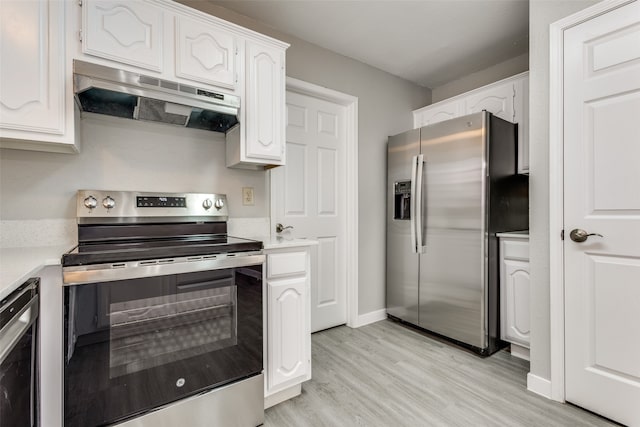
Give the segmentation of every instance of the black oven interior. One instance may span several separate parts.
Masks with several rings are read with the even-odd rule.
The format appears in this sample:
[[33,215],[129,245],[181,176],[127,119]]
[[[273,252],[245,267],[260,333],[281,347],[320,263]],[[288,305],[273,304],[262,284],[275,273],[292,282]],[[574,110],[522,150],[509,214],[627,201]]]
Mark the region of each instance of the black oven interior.
[[189,396],[258,374],[262,371],[262,266],[251,266],[252,274],[246,274],[247,268],[231,268],[68,286],[64,287],[65,327],[65,382],[64,386],[65,426],[95,426],[117,422]]

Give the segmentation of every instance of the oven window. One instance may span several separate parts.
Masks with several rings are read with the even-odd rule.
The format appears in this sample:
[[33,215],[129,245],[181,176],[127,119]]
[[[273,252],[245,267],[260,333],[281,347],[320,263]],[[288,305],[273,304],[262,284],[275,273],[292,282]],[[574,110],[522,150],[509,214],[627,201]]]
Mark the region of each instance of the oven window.
[[260,373],[262,369],[262,295],[261,266],[256,266],[260,274],[245,275],[241,269],[226,269],[65,287],[65,426],[91,426],[116,422],[190,395]]
[[34,354],[35,348],[33,344],[35,326],[31,326],[21,338],[0,365],[0,426],[32,426],[35,414],[33,404],[34,400]]

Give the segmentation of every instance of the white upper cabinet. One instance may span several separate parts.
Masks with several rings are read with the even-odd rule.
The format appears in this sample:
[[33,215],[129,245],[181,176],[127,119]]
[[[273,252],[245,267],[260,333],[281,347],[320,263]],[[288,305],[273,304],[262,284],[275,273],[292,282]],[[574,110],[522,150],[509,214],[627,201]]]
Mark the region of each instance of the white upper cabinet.
[[82,9],[82,53],[91,55],[161,73],[163,69],[163,53],[165,46],[163,38],[163,10],[152,3],[139,0],[92,0],[83,2]]
[[231,89],[235,89],[237,73],[236,69],[237,43],[235,35],[211,23],[201,21],[184,16],[176,16],[175,21],[176,30],[175,34],[176,54],[175,72],[176,76],[212,85]]
[[284,164],[284,135],[285,131],[284,114],[285,73],[284,68],[284,51],[257,43],[249,40],[246,45],[247,59],[246,75],[247,81],[245,96],[246,120],[246,157],[244,161],[265,161],[278,165]]
[[528,72],[520,74],[451,98],[422,108],[414,111],[414,128],[425,126],[464,115],[471,114],[485,110],[501,118],[518,124],[518,173],[528,173],[529,169],[528,116]]
[[74,107],[71,90],[71,78],[65,63],[65,37],[64,14],[65,2],[41,0],[37,1],[3,0],[0,20],[0,147],[60,152],[77,152],[74,124]]
[[462,111],[464,107],[462,103],[458,99],[450,102],[440,102],[433,105],[433,108],[426,107],[420,110],[419,113],[414,112],[414,129],[444,121],[463,115]]
[[485,110],[490,112],[496,116],[508,121],[514,122],[514,101],[515,91],[513,82],[507,82],[507,83],[491,87],[487,89],[477,91],[464,98],[465,110],[465,114],[472,114]]

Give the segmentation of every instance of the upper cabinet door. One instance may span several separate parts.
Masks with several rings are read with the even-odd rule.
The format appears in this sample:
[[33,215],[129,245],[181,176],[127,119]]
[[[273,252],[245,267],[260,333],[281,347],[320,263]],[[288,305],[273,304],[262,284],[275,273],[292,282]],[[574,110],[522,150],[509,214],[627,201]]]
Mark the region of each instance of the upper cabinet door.
[[465,98],[465,114],[473,114],[485,110],[494,114],[494,115],[510,122],[514,122],[514,98],[515,94],[513,81],[505,84],[497,86],[492,86],[488,89],[479,91]]
[[438,103],[424,108],[418,111],[414,112],[414,127],[418,128],[429,125],[448,120],[458,117],[462,115],[462,103],[458,100],[453,101]]
[[247,121],[246,132],[246,154],[248,158],[268,160],[274,164],[280,164],[284,162],[284,95],[285,88],[284,67],[284,50],[265,46],[247,40],[246,47],[247,56],[246,67],[247,88],[245,96],[245,104]]
[[83,4],[82,47],[83,53],[88,54],[158,72],[162,72],[163,56],[163,11],[151,3],[140,0],[85,0]]
[[182,16],[176,16],[176,76],[217,86],[234,89],[236,82],[236,41],[233,34],[218,28],[210,22],[205,24],[199,21]]
[[514,82],[515,93],[514,104],[514,122],[518,124],[518,173],[529,173],[529,123],[528,119],[529,95],[529,81],[528,75]]
[[32,149],[47,151],[71,152],[76,151],[73,124],[73,104],[69,87],[70,80],[65,72],[65,48],[64,3],[59,1],[43,1],[3,0],[0,15],[0,105],[0,143],[1,147]]

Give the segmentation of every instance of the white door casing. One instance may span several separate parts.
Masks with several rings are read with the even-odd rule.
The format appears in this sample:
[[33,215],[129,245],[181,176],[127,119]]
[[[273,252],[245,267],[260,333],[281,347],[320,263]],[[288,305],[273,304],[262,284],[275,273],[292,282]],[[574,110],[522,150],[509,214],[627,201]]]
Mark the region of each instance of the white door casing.
[[[640,425],[640,309],[640,206],[640,196],[636,185],[640,180],[640,170],[636,165],[640,152],[640,143],[636,127],[640,111],[640,2],[607,1],[553,24],[551,32],[553,46],[561,46],[551,65],[559,73],[552,77],[551,146],[551,261],[552,273],[551,291],[552,325],[565,325],[551,330],[552,397],[557,400],[567,400],[627,425]],[[600,233],[604,237],[592,236],[584,243],[576,243],[568,237],[572,229],[583,229],[591,233]],[[565,232],[565,241],[558,241],[562,228]],[[553,261],[559,257],[564,263]]]
[[304,237],[317,239],[320,244],[312,249],[311,306],[311,332],[346,323],[351,326],[358,324],[357,315],[357,98],[294,79],[287,78],[287,167],[271,169],[272,231],[275,235],[275,223],[293,226],[293,230],[283,232],[284,237]]

